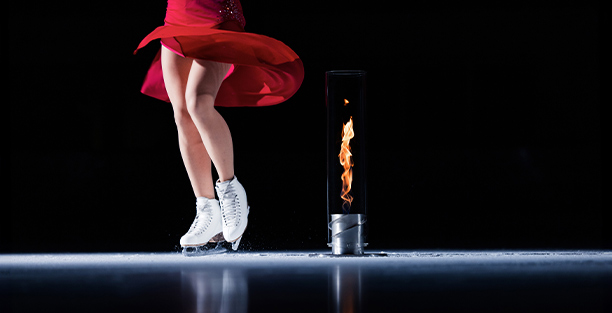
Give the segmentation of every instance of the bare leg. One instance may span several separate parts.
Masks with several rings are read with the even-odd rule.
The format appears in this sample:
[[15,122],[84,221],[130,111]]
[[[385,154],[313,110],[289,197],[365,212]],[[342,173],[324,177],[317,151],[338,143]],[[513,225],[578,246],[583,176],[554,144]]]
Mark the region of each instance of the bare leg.
[[232,65],[228,64],[202,60],[193,60],[187,82],[185,93],[185,98],[188,112],[192,119],[200,135],[202,141],[219,175],[220,181],[231,180],[234,176],[233,151],[232,137],[228,126],[223,118],[214,107],[215,98],[223,80]]
[[193,189],[196,197],[202,196],[211,199],[215,198],[211,169],[211,160],[203,142],[199,132],[190,115],[186,105],[185,94],[190,71],[193,63],[193,59],[184,58],[179,56],[162,46],[162,53],[161,58],[165,85],[173,107],[175,120],[177,126],[179,141],[179,146],[184,163]]

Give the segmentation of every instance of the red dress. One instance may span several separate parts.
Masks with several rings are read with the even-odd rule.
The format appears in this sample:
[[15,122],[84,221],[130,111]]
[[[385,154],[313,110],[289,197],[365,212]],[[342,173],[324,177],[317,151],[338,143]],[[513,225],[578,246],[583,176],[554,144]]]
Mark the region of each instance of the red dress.
[[[265,106],[277,104],[288,99],[299,89],[304,77],[303,65],[297,54],[282,42],[266,36],[244,32],[245,22],[239,0],[168,0],[168,4],[164,26],[160,26],[144,38],[134,53],[155,39],[161,39],[162,44],[183,57],[229,63],[233,65],[221,86],[214,105],[235,107],[240,106]],[[162,75],[160,53],[159,50],[147,74],[141,90],[144,94],[169,102]]]

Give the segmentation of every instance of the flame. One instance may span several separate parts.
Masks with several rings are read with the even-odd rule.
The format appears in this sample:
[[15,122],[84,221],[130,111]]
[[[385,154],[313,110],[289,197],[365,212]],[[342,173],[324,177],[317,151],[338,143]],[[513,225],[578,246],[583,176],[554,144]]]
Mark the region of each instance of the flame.
[[340,164],[344,167],[344,171],[341,176],[342,182],[342,186],[341,197],[344,201],[342,206],[344,211],[349,211],[353,198],[349,193],[351,189],[352,181],[352,169],[353,163],[351,149],[350,145],[350,141],[354,136],[353,121],[351,116],[349,122],[343,125],[342,138],[341,150],[339,156],[340,160]]
[[346,106],[349,102],[347,99],[344,99],[344,106]]

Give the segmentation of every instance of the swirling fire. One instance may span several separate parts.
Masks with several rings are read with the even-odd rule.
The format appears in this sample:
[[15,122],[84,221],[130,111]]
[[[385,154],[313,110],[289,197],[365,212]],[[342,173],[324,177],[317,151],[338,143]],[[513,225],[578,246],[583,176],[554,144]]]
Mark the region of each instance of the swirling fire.
[[[354,164],[352,158],[350,143],[350,139],[354,138],[353,121],[351,116],[347,124],[343,124],[342,139],[341,150],[339,156],[340,160],[340,164],[343,166],[344,170],[343,174],[341,176],[342,182],[342,186],[341,197],[344,201],[342,207],[344,212],[348,213],[352,202],[354,198],[348,193],[351,191],[352,181],[352,168]],[[349,102],[345,98],[345,105]]]

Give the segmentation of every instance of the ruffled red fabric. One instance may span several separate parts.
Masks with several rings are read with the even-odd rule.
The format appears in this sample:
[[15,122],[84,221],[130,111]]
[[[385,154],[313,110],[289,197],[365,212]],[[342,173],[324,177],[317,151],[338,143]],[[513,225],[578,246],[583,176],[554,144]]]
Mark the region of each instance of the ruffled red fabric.
[[[282,42],[266,36],[252,33],[214,28],[207,26],[194,26],[172,25],[167,24],[157,28],[143,39],[134,53],[155,39],[172,38],[178,43],[179,53],[186,57],[234,64],[233,72],[223,81],[215,101],[216,106],[236,107],[245,106],[266,106],[278,104],[288,99],[296,93],[304,79],[304,71],[302,62],[297,54]],[[160,56],[158,52],[147,74],[141,90],[144,94],[169,102],[163,79]]]

